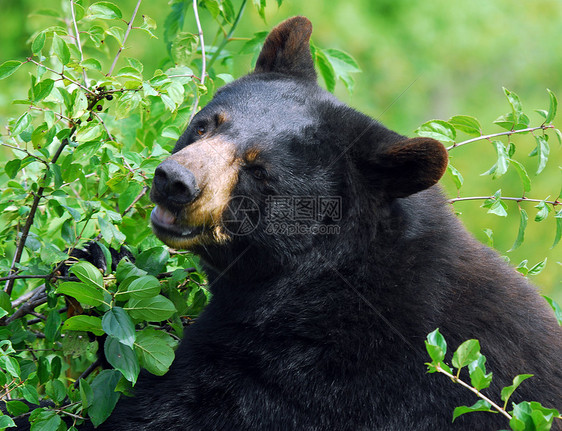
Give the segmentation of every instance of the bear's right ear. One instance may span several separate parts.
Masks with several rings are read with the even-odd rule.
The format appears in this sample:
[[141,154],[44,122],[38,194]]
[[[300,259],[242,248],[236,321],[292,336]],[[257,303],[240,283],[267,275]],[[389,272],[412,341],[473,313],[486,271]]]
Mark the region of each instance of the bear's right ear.
[[382,149],[378,149],[366,161],[365,172],[378,189],[382,189],[387,196],[394,198],[402,198],[426,189],[436,184],[445,172],[448,162],[448,152],[440,142],[431,138],[417,137],[418,138],[407,139],[391,144]]
[[274,28],[265,40],[264,44],[256,63],[255,73],[270,72],[275,72],[300,77],[316,80],[316,75],[313,61],[310,49],[310,38],[312,31],[312,24],[306,17],[298,16],[286,20]]

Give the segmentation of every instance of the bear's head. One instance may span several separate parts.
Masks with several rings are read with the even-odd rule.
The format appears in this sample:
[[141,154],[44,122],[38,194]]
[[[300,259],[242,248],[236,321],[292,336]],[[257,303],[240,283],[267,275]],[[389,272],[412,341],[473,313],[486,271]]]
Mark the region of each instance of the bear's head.
[[267,38],[257,61],[254,72],[219,89],[211,102],[197,113],[176,144],[172,155],[156,169],[150,198],[157,204],[151,217],[155,234],[171,247],[189,249],[198,253],[213,267],[223,269],[253,246],[255,264],[281,265],[292,258],[299,259],[305,251],[327,246],[326,238],[333,234],[348,235],[352,225],[367,229],[377,221],[377,209],[434,185],[443,174],[447,163],[447,152],[439,142],[428,138],[408,139],[385,128],[370,118],[348,107],[318,86],[309,41],[312,29],[311,23],[305,17],[294,17],[274,28]]

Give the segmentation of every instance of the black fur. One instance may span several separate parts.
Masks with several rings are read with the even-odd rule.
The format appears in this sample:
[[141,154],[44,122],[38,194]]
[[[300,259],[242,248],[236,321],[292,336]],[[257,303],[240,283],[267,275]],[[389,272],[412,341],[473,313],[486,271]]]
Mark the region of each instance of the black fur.
[[[533,400],[562,410],[562,332],[547,305],[525,278],[516,273],[493,251],[474,240],[454,216],[435,182],[443,171],[447,157],[437,142],[409,140],[339,102],[317,85],[309,60],[308,37],[291,33],[307,31],[308,21],[297,17],[276,31],[258,71],[221,89],[210,104],[201,111],[176,146],[176,152],[198,139],[195,127],[225,113],[228,120],[211,132],[235,143],[241,154],[252,147],[259,150],[258,162],[268,175],[258,181],[243,167],[232,195],[250,197],[265,215],[268,196],[341,196],[342,219],[316,217],[309,225],[338,225],[340,234],[290,235],[266,231],[268,221],[262,216],[257,229],[224,245],[207,245],[196,250],[205,262],[214,299],[197,321],[187,329],[170,372],[162,377],[143,375],[136,387],[136,398],[122,399],[111,417],[99,430],[405,430],[495,430],[509,427],[503,415],[486,413],[469,413],[450,423],[455,406],[474,404],[476,396],[443,376],[426,374],[424,338],[438,326],[453,350],[466,339],[479,338],[488,368],[494,372],[492,388],[483,391],[498,401],[500,388],[509,385],[517,373],[535,374],[514,393],[512,401]],[[291,50],[283,43],[291,36]],[[306,46],[294,47],[295,39]]]

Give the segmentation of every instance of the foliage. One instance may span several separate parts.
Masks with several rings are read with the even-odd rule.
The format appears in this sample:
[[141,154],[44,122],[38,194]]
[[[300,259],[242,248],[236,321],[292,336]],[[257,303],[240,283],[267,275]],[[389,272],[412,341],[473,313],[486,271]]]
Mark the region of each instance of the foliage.
[[[453,382],[461,385],[474,393],[479,399],[473,406],[460,406],[454,409],[452,421],[464,414],[480,411],[503,414],[509,421],[510,428],[515,431],[546,431],[550,430],[555,419],[562,420],[562,416],[557,410],[544,407],[539,403],[525,401],[518,403],[512,403],[511,410],[507,410],[509,399],[522,382],[534,376],[527,374],[517,375],[513,380],[513,384],[502,389],[500,397],[503,402],[503,406],[497,404],[480,391],[490,386],[492,379],[492,372],[487,373],[485,363],[487,358],[481,354],[478,340],[471,339],[462,343],[453,354],[452,361],[453,367],[457,369],[456,373],[444,361],[447,350],[447,344],[442,334],[437,329],[428,335],[425,343],[431,362],[426,364],[428,368],[428,373],[441,373],[449,377]],[[467,367],[471,381],[470,385],[459,378],[461,370]]]
[[[11,417],[26,416],[37,429],[66,429],[65,419],[76,425],[88,417],[97,426],[109,416],[121,393],[127,393],[136,382],[141,367],[158,376],[167,372],[183,329],[198,315],[210,298],[208,287],[196,255],[169,249],[152,236],[148,221],[151,205],[147,195],[155,167],[168,155],[187,121],[221,84],[233,81],[230,65],[238,52],[256,57],[267,33],[259,31],[247,37],[237,52],[230,48],[242,16],[252,7],[257,17],[265,18],[266,0],[201,0],[194,5],[189,0],[172,0],[163,26],[162,55],[157,70],[149,72],[143,59],[127,56],[128,41],[134,32],[155,39],[157,22],[143,12],[140,0],[132,10],[121,10],[120,2],[67,0],[60,11],[44,10],[37,12],[50,22],[31,37],[29,58],[9,60],[0,65],[0,78],[8,82],[32,65],[27,99],[14,101],[21,113],[10,121],[0,143],[13,151],[14,157],[0,169],[0,271],[6,284],[0,296],[0,394],[7,414],[0,415],[0,429],[14,425]],[[327,89],[333,92],[339,79],[351,93],[358,64],[348,53],[338,50],[312,46],[317,69]],[[421,126],[420,133],[441,133],[441,139],[457,147],[469,142],[457,140],[457,131],[484,140],[477,119],[458,115],[446,122],[437,120]],[[498,160],[487,174],[497,179],[509,168],[519,173],[525,193],[531,188],[523,163],[513,160],[512,146],[493,142]],[[551,104],[537,133],[537,171],[542,171],[549,158],[547,133],[556,112],[556,98],[549,92]],[[507,136],[525,132],[519,128],[528,120],[515,94],[505,91],[513,110],[501,120]],[[73,258],[73,252],[94,239],[106,261],[102,268]],[[560,240],[562,213],[553,211],[557,201],[544,198],[538,202],[537,222],[555,216],[557,225],[555,243]],[[210,23],[204,32],[194,27],[185,32],[186,21],[197,12]],[[106,337],[104,353],[112,369],[99,370],[99,337]],[[110,249],[120,249],[125,242],[133,258],[115,261]],[[522,242],[529,215],[521,206],[521,225],[517,248]],[[508,198],[498,194],[487,198],[496,211]],[[530,275],[542,269],[546,261],[529,268],[522,262],[519,270]],[[51,405],[32,409],[18,398],[34,404],[47,400]],[[462,175],[452,166],[449,173],[462,185]],[[216,35],[211,43],[205,42],[203,33]],[[560,309],[553,300],[547,299],[559,314]],[[534,200],[519,198],[518,204]]]
[[[532,176],[528,172],[524,162],[516,159],[515,155],[518,148],[513,139],[515,135],[532,134],[537,146],[527,155],[537,159],[534,178],[542,172],[547,164],[550,152],[549,140],[552,134],[558,140],[558,144],[562,146],[562,132],[552,124],[556,116],[558,103],[554,93],[548,89],[549,107],[545,110],[535,110],[541,120],[536,126],[531,126],[529,116],[523,111],[522,104],[517,94],[505,88],[503,89],[512,110],[498,118],[493,122],[506,131],[489,134],[484,134],[480,122],[477,118],[466,115],[456,115],[447,120],[431,120],[421,125],[415,132],[420,136],[431,137],[450,145],[446,148],[450,153],[457,148],[480,141],[488,141],[495,149],[496,159],[494,163],[482,176],[490,176],[494,180],[504,175],[511,169],[516,172],[520,182],[521,196],[503,196],[500,188],[492,196],[461,196],[461,191],[464,184],[464,177],[454,165],[454,157],[451,158],[447,171],[457,190],[457,197],[449,200],[452,204],[463,201],[483,201],[482,206],[488,213],[503,217],[508,216],[509,208],[507,202],[515,203],[519,212],[519,229],[517,235],[509,252],[518,248],[523,244],[529,217],[524,205],[533,204],[538,209],[533,220],[538,223],[547,220],[552,212],[555,226],[555,232],[551,248],[557,247],[562,235],[562,209],[561,194],[551,200],[550,196],[533,198],[527,196],[532,186]],[[526,258],[515,267],[523,276],[533,276],[541,273],[547,265],[547,258],[529,268]],[[559,322],[562,324],[559,305],[551,298],[545,297],[555,312]],[[493,246],[493,231],[487,228],[486,233],[489,240],[489,245]],[[459,139],[458,132],[471,137],[465,140]]]
[[[63,10],[46,12],[53,24],[35,33],[30,41],[31,54],[25,60],[9,60],[0,65],[0,79],[8,79],[26,64],[35,65],[26,99],[13,102],[24,107],[22,114],[10,121],[1,143],[12,150],[15,156],[2,167],[1,178],[0,270],[6,287],[0,294],[0,394],[7,414],[0,415],[0,430],[14,425],[12,417],[27,416],[35,429],[67,429],[62,417],[75,426],[88,417],[96,426],[108,418],[121,393],[127,393],[136,383],[141,367],[156,375],[166,374],[185,325],[198,315],[211,296],[196,255],[169,249],[151,235],[148,217],[152,206],[147,195],[155,167],[168,155],[186,123],[219,84],[233,80],[226,66],[234,54],[228,44],[246,7],[247,0],[235,4],[230,0],[172,1],[164,26],[165,56],[155,73],[147,73],[141,60],[124,55],[130,32],[141,32],[154,39],[157,22],[141,12],[139,0],[133,11],[122,11],[117,2],[73,0],[63,2]],[[322,63],[322,76],[332,91],[338,78],[351,90],[351,73],[358,71],[355,61],[342,51],[316,49],[316,60]],[[74,252],[92,240],[97,243],[102,257],[93,263],[76,260]],[[211,45],[205,44],[198,13],[208,13],[219,36]],[[266,35],[259,31],[244,44],[242,51],[257,54]],[[182,31],[187,14],[194,13],[199,29],[192,33]],[[104,338],[103,353],[112,369],[99,370],[100,336]],[[112,261],[121,247],[127,247],[132,258]],[[255,11],[263,17],[265,0],[254,1]],[[46,400],[49,404],[35,409],[17,399],[33,404]],[[109,66],[103,60],[117,42]]]

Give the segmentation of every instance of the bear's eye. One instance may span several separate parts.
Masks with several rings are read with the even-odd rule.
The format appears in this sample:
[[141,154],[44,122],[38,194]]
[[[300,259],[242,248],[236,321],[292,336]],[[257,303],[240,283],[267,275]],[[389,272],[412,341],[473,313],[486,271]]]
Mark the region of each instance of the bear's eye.
[[259,166],[250,166],[249,170],[252,176],[256,179],[261,181],[266,179],[267,177],[267,172],[263,167]]

